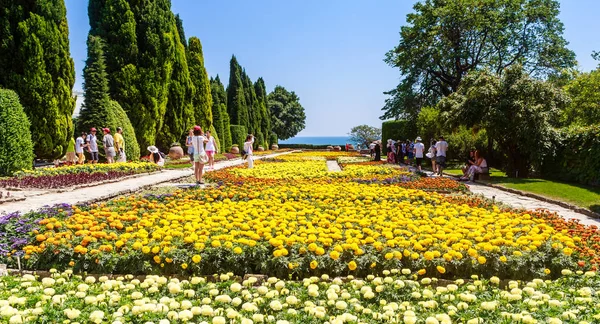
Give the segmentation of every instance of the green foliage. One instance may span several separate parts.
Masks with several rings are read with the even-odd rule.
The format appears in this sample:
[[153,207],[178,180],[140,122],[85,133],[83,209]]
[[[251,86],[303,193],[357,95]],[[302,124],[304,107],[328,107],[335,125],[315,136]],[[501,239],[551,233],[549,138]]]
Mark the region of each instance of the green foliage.
[[581,73],[565,86],[564,89],[571,98],[571,102],[563,112],[563,123],[568,124],[575,123],[581,125],[600,124],[600,68],[588,73]]
[[255,83],[254,86],[257,98],[259,105],[259,109],[261,117],[261,123],[260,128],[263,135],[264,133],[264,141],[265,149],[269,148],[268,147],[268,134],[271,134],[271,124],[267,101],[267,93],[265,84],[263,79],[259,78]]
[[487,145],[487,134],[485,130],[478,130],[473,128],[469,128],[465,126],[460,126],[456,129],[445,136],[445,140],[449,143],[447,155],[448,158],[462,161],[468,157],[470,151],[479,150],[484,158],[488,158]]
[[230,125],[232,140],[233,145],[237,144],[240,148],[240,152],[241,151],[245,142],[246,138],[248,134],[246,127],[241,125]]
[[39,158],[53,159],[63,156],[73,133],[72,116],[75,105],[75,100],[71,93],[75,78],[74,64],[70,54],[66,9],[63,0],[40,0],[34,1],[15,0],[11,1],[1,1],[0,8],[0,87],[14,90],[20,98],[20,102],[31,122],[31,137],[33,141],[35,155]]
[[180,41],[187,50],[188,45],[183,26],[183,22],[179,14],[176,14],[175,16],[175,20],[178,33],[180,40]]
[[549,154],[545,155],[543,166],[542,173],[545,178],[554,179],[585,184],[600,185],[600,125],[584,126],[572,126],[559,130],[553,147]]
[[226,93],[223,85],[220,80],[219,76],[217,74],[216,78],[210,80],[211,94],[213,101],[212,105],[213,123],[220,140],[220,146],[223,148],[229,148],[232,144],[231,137],[229,116],[227,112],[226,99]]
[[[213,102],[211,91],[211,84],[205,67],[201,42],[197,37],[191,37],[189,41],[188,56],[188,60],[191,77],[195,88],[195,92],[193,97],[194,115],[195,124],[202,126],[204,128],[210,128],[213,124],[213,114],[212,110]],[[215,135],[221,136],[221,134],[215,133]]]
[[[382,142],[388,139],[398,140],[403,141],[407,139],[414,139],[417,135],[417,131],[415,123],[411,122],[407,120],[394,120],[390,121],[386,121],[382,123],[381,133],[382,135]],[[382,152],[386,154],[386,145],[382,145]]]
[[299,101],[299,97],[292,91],[291,92],[280,86],[276,86],[274,90],[267,97],[269,109],[271,117],[271,128],[273,132],[277,134],[279,139],[285,140],[293,137],[305,128],[305,120],[306,118],[304,110]]
[[523,65],[525,70],[540,76],[545,76],[575,65],[575,54],[566,48],[567,42],[563,37],[563,25],[558,17],[560,3],[556,0],[506,0],[484,1],[477,0],[447,1],[428,0],[417,2],[414,6],[414,12],[407,15],[406,25],[401,28],[399,45],[387,53],[385,61],[391,66],[398,68],[402,77],[399,86],[391,92],[392,98],[386,102],[382,119],[403,117],[414,120],[419,108],[434,103],[440,98],[457,91],[464,77],[470,72],[487,68],[499,74],[506,68],[516,64]]
[[270,132],[269,139],[269,144],[273,145],[274,144],[278,144],[278,136],[277,134],[272,132],[271,134]]
[[382,132],[380,128],[373,127],[368,125],[360,125],[352,128],[349,134],[351,141],[363,147],[367,146],[374,141],[381,139]]
[[232,56],[230,63],[230,72],[229,85],[227,88],[227,109],[231,124],[236,125],[241,125],[247,127],[249,126],[249,114],[243,85],[242,72],[242,68],[238,63],[236,57]]
[[440,102],[439,107],[444,113],[443,118],[448,120],[451,125],[478,126],[487,130],[487,135],[496,141],[500,150],[506,157],[506,164],[503,169],[510,175],[516,174],[517,169],[519,177],[527,177],[530,171],[535,170],[539,171],[542,157],[548,152],[553,135],[551,123],[558,114],[559,110],[566,105],[568,99],[563,92],[548,83],[531,78],[519,65],[508,68],[500,77],[486,70],[469,74],[464,80],[458,91]]
[[422,137],[424,143],[428,143],[432,140],[437,140],[440,135],[443,135],[442,127],[443,127],[439,109],[435,107],[423,107],[419,113],[417,119],[416,123],[418,135]]
[[221,102],[220,107],[221,114],[223,125],[223,132],[224,140],[223,138],[224,147],[230,147],[232,144],[232,137],[230,127],[230,121],[229,116],[227,112],[227,108],[226,104],[222,103]]
[[33,162],[33,145],[29,128],[30,123],[25,113],[23,108],[19,102],[19,98],[15,92],[10,90],[0,89],[0,175],[4,176],[8,176],[17,171],[24,169],[31,169]]
[[85,94],[84,101],[78,118],[77,131],[77,136],[82,132],[89,132],[92,127],[98,128],[108,125],[110,106],[109,108],[110,99],[108,93],[109,89],[104,56],[103,45],[101,38],[92,35],[88,35],[87,45],[88,55],[83,73],[84,82],[83,87]]
[[113,137],[117,130],[117,126],[123,128],[123,136],[125,144],[125,151],[128,161],[137,161],[141,155],[139,145],[136,138],[135,131],[127,115],[121,106],[115,100],[110,100],[108,105],[109,117],[105,126],[110,127]]

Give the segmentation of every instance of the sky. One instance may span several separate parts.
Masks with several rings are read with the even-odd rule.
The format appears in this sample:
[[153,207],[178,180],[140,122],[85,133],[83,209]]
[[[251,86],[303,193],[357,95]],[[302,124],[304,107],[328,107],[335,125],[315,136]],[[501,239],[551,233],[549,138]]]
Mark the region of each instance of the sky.
[[[353,126],[364,124],[381,127],[382,108],[386,97],[383,92],[394,88],[399,82],[399,71],[383,62],[384,54],[399,43],[399,31],[415,1],[407,0],[326,0],[283,1],[279,0],[230,0],[224,1],[172,0],[172,12],[181,14],[187,39],[194,35],[202,41],[206,68],[210,76],[218,75],[227,87],[230,57],[234,54],[253,81],[263,76],[269,92],[278,84],[297,94],[306,114],[306,128],[296,136],[345,136]],[[564,37],[570,42],[569,48],[576,53],[581,71],[593,70],[599,63],[591,58],[592,50],[600,51],[600,19],[596,16],[600,9],[600,0],[562,0],[560,17],[565,27]],[[86,0],[66,0],[67,16],[70,28],[71,54],[75,62],[76,74],[75,90],[82,90],[82,72],[86,55],[86,41],[89,28]]]

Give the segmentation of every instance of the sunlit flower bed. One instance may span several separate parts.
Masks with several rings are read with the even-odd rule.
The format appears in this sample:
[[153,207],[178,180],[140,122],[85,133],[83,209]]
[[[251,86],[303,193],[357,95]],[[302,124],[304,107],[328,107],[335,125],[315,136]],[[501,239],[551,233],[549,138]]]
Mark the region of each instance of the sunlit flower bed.
[[340,152],[330,151],[304,151],[300,152],[295,152],[288,154],[277,156],[276,159],[280,161],[294,162],[298,162],[310,160],[335,160],[339,158],[346,157],[362,157],[356,152],[346,152],[338,151]]
[[459,280],[441,283],[438,279],[412,276],[409,269],[387,271],[381,276],[369,276],[365,279],[317,277],[308,278],[303,281],[289,281],[272,277],[261,283],[254,276],[242,282],[233,281],[230,274],[216,276],[216,282],[207,282],[205,278],[193,277],[183,280],[154,276],[137,279],[130,275],[113,279],[75,276],[69,271],[38,280],[30,275],[19,277],[0,277],[0,318],[7,323],[157,323],[161,324],[185,322],[220,324],[231,323],[332,323],[425,323],[429,324],[468,323],[597,323],[600,319],[600,281],[594,272],[575,274],[565,269],[561,278],[553,281],[537,279],[527,282],[511,281],[503,284],[497,277],[486,279]]
[[95,182],[115,179],[131,175],[151,172],[160,170],[156,164],[148,162],[130,162],[128,163],[100,164],[88,164],[67,166],[56,168],[40,168],[33,170],[26,170],[15,173],[14,177],[0,179],[0,187],[31,188],[60,188]]

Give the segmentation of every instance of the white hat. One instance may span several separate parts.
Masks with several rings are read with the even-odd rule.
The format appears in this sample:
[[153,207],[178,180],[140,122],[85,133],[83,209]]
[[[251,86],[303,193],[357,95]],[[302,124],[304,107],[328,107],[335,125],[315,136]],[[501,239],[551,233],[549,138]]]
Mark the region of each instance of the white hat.
[[146,149],[152,153],[158,153],[159,151],[156,146],[150,146]]
[[416,141],[421,141],[422,140],[420,136],[419,135],[416,139]]

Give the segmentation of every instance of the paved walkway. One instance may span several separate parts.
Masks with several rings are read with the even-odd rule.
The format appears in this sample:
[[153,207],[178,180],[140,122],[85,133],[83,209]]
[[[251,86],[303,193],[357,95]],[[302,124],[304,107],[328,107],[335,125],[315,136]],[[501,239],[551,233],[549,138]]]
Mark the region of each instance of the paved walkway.
[[[91,187],[78,189],[66,192],[50,192],[45,194],[29,197],[22,201],[0,204],[0,214],[16,212],[26,213],[30,211],[37,210],[45,206],[50,206],[64,203],[71,204],[78,204],[90,201],[94,201],[108,199],[118,196],[138,191],[155,185],[161,183],[168,182],[188,177],[193,175],[193,170],[189,169],[183,170],[163,170],[162,172],[128,179],[113,183],[101,184]],[[215,163],[215,170],[246,163],[239,159],[235,159]],[[256,156],[255,160],[267,158],[289,153],[291,152],[284,152],[261,156]],[[205,166],[205,172],[210,172],[213,170],[206,170]]]
[[327,166],[329,171],[334,172],[340,172],[342,171],[337,161],[333,160],[329,160],[327,161],[326,162]]

